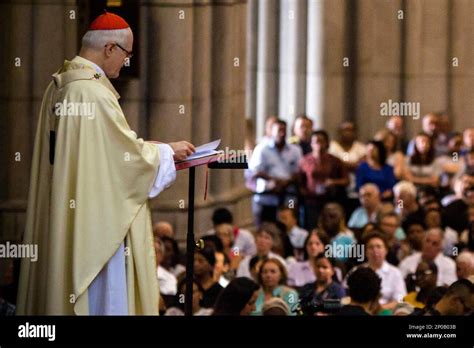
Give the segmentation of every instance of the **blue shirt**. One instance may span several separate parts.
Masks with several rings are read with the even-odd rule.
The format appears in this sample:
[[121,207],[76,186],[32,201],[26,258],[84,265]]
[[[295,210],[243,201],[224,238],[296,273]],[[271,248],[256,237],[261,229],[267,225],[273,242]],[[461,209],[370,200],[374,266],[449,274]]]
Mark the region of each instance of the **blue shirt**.
[[376,185],[379,189],[381,194],[387,190],[391,190],[396,183],[396,179],[394,175],[393,167],[389,165],[385,164],[380,170],[376,170],[370,167],[368,163],[364,161],[359,166],[356,171],[356,187],[358,191],[362,185],[368,183],[372,183]]
[[[292,144],[285,144],[281,151],[278,150],[273,139],[259,144],[255,147],[252,157],[249,162],[249,170],[254,174],[258,172],[263,172],[272,177],[280,179],[288,179],[298,172],[299,164],[302,157],[302,152],[299,146]],[[278,205],[278,197],[271,194],[261,194],[272,190],[271,182],[261,178],[257,178],[255,192],[259,194],[254,198],[256,202],[268,205]]]
[[[297,314],[293,311],[296,307],[299,302],[299,298],[298,293],[294,289],[284,286],[278,286],[273,290],[272,297],[278,297],[284,300],[287,304],[290,310],[289,316],[293,316]],[[259,290],[258,297],[256,301],[256,310],[251,315],[262,315],[262,310],[265,299],[265,295],[263,290]]]

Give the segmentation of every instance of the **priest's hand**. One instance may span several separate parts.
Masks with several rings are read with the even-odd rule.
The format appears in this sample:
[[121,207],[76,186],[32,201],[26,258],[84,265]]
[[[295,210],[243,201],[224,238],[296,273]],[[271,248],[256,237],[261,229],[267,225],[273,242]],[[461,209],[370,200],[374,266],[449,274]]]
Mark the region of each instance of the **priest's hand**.
[[169,143],[169,144],[172,148],[175,154],[174,155],[174,160],[177,161],[182,161],[195,152],[195,148],[194,145],[186,141],[180,141],[178,142]]

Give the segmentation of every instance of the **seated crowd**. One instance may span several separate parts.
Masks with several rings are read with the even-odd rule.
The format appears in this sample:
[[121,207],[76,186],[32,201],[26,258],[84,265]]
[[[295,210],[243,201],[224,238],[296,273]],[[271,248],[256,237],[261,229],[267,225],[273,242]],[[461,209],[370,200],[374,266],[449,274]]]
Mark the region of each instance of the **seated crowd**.
[[[267,133],[253,151],[245,177],[247,187],[253,191],[252,207],[255,223],[245,230],[232,214],[225,206],[214,210],[212,217],[212,229],[199,232],[204,247],[195,249],[192,312],[196,315],[473,315],[474,304],[474,128],[468,128],[461,133],[450,131],[445,114],[431,113],[422,118],[422,132],[409,141],[404,136],[403,117],[390,117],[384,128],[365,144],[357,139],[355,123],[347,121],[341,123],[337,139],[332,139],[326,130],[313,130],[312,120],[302,115],[295,120],[292,137],[287,141],[287,127],[284,121],[270,117],[265,128]],[[173,226],[169,222],[161,221],[154,224],[154,241],[160,290],[160,313],[166,315],[184,315],[185,283],[185,257],[178,244]],[[0,314],[12,314],[14,310],[5,299],[9,288],[0,283]]]
[[[358,140],[354,123],[346,121],[340,125],[337,139],[333,140],[325,130],[313,130],[313,121],[302,115],[295,120],[292,138],[287,141],[286,122],[270,117],[266,126],[267,134],[254,149],[245,176],[247,187],[253,191],[253,207],[254,225],[248,230],[241,227],[227,208],[217,208],[212,215],[212,229],[201,234],[205,247],[195,250],[193,304],[193,315],[472,315],[474,307],[474,128],[465,129],[463,133],[451,132],[443,114],[431,113],[422,118],[423,131],[410,140],[404,138],[402,117],[390,117],[385,127],[365,144]],[[161,312],[166,315],[183,315],[184,308],[185,272],[183,260],[169,224],[163,222],[155,224],[155,241],[162,302]]]

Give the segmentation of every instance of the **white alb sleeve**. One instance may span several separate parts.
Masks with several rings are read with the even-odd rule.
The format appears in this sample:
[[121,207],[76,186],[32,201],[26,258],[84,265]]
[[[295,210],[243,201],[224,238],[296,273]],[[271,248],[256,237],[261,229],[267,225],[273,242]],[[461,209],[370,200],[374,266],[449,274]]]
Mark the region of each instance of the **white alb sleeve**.
[[152,188],[149,194],[149,198],[154,198],[164,190],[170,186],[176,179],[176,170],[174,160],[173,158],[174,152],[170,145],[166,144],[154,144],[157,146],[160,153],[160,162],[159,169]]

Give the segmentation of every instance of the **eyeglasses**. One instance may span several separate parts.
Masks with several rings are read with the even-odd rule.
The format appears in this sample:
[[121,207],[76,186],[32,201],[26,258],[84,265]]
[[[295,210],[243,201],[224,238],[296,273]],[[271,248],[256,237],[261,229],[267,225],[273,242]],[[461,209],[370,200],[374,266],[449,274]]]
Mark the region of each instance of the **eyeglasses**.
[[133,52],[127,50],[117,43],[114,43],[115,45],[121,49],[127,54],[127,58],[130,58],[128,59],[132,58],[133,54]]

